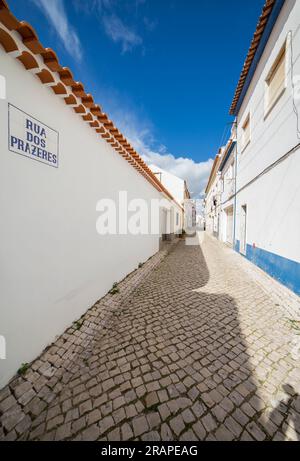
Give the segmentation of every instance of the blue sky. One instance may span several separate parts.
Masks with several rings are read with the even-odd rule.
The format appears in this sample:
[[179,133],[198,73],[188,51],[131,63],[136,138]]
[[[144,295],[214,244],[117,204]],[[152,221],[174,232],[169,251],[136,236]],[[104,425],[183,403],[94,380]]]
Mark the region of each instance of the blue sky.
[[70,67],[76,80],[82,81],[89,92],[132,143],[148,163],[154,163],[186,179],[194,196],[198,197],[202,194],[214,156],[232,120],[228,113],[234,92],[264,0],[56,0],[7,0],[17,18],[26,20],[34,26],[44,46],[52,47],[57,53],[62,64]]

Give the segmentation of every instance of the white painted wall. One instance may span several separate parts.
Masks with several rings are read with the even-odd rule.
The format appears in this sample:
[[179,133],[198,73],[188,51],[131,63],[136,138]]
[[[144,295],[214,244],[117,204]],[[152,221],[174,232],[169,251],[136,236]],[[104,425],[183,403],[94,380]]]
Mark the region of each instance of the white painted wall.
[[[262,56],[237,118],[238,128],[238,148],[237,185],[238,191],[267,167],[299,143],[296,130],[296,117],[293,107],[291,76],[291,59],[293,59],[294,75],[299,77],[300,73],[300,1],[289,0],[285,3]],[[286,160],[237,195],[237,215],[236,238],[240,240],[240,220],[241,206],[247,203],[247,243],[261,248],[292,260],[300,262],[300,241],[299,237],[300,215],[299,207],[300,199],[299,174],[300,168],[300,151],[298,150]],[[266,118],[264,106],[265,90],[265,80],[285,40],[287,41],[286,90]],[[250,118],[251,141],[247,148],[241,153],[242,125],[249,112]],[[299,84],[298,80],[298,99],[294,102],[300,115]],[[291,30],[293,35],[293,56],[291,56]]]
[[[177,234],[181,233],[184,226],[184,222],[183,209],[178,205],[183,205],[184,199],[184,193],[185,187],[184,180],[160,168],[155,165],[149,165],[149,167],[161,182],[164,186],[171,194],[173,196],[177,203],[172,203],[173,212],[171,214],[171,227],[175,229],[173,233]],[[178,212],[178,220],[175,218]],[[161,174],[155,174],[159,172]]]
[[184,179],[182,179],[160,168],[155,165],[149,165],[149,167],[153,172],[154,173],[161,173],[155,176],[159,177],[158,178],[166,188],[178,202],[180,204],[182,204],[184,199]]
[[235,165],[236,147],[234,147],[221,173],[221,191],[220,219],[220,228],[219,239],[225,243],[233,244],[233,239],[234,217],[229,216],[230,212],[234,207],[235,181]]
[[[219,173],[217,173],[213,181],[209,190],[206,195],[205,202],[205,215],[206,231],[211,234],[215,234],[219,231],[220,217],[221,198],[222,190],[222,186],[221,177]],[[216,204],[214,204],[214,199],[216,200]]]
[[[143,198],[149,203],[152,198],[161,199],[162,195],[153,187],[100,137],[70,108],[48,88],[42,85],[37,77],[25,70],[20,62],[5,54],[0,48],[0,73],[6,77],[7,100],[0,100],[0,212],[1,216],[0,243],[1,276],[0,285],[1,300],[0,319],[0,334],[6,338],[7,360],[0,360],[0,387],[4,386],[23,362],[30,362],[51,342],[111,288],[113,283],[119,281],[159,249],[159,235],[133,235],[101,236],[96,233],[96,220],[99,214],[96,210],[96,202],[102,198],[111,198],[117,201],[119,190],[127,190],[129,198]],[[8,151],[8,101],[59,132],[60,146],[59,168],[56,169]]]

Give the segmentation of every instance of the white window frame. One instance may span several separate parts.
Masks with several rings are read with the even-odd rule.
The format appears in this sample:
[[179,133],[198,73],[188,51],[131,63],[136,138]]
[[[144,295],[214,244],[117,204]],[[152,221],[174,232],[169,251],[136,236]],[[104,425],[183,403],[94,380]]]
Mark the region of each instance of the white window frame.
[[[251,141],[251,118],[250,113],[249,111],[243,122],[241,126],[242,126],[242,148],[241,152],[245,152],[244,151],[250,143]],[[249,124],[249,137],[247,141],[245,141],[245,128],[246,124]]]
[[[264,111],[264,118],[266,118],[274,108],[283,95],[287,87],[287,64],[288,54],[287,45],[287,41],[285,41],[277,55],[269,71],[265,80]],[[271,104],[269,104],[269,81],[274,71],[281,59],[284,53],[284,61],[285,59],[284,68],[284,86],[280,92]]]

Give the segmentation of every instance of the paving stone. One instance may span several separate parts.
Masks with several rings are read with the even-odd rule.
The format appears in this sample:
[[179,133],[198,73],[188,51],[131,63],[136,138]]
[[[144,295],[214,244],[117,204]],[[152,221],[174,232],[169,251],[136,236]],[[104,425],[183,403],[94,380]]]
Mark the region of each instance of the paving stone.
[[168,395],[166,390],[162,390],[158,391],[158,397],[160,402],[162,403],[168,400]]
[[61,413],[61,410],[60,405],[55,405],[55,406],[48,409],[47,416],[46,420],[49,421],[47,420],[53,419],[53,418]]
[[81,392],[83,393],[79,393],[73,400],[74,407],[85,401],[90,399],[89,393],[87,392]]
[[146,408],[151,408],[157,405],[159,402],[158,394],[156,392],[152,392],[148,394],[147,394],[145,398],[145,402]]
[[73,421],[71,428],[72,428],[72,433],[76,433],[86,427],[86,418],[85,416],[81,416],[83,417],[76,419],[78,420]]
[[133,426],[134,436],[137,437],[143,434],[149,429],[149,425],[145,416],[141,416],[134,418],[132,422]]
[[24,381],[26,382],[23,382],[14,388],[14,393],[17,399],[18,399],[24,394],[32,388],[32,384],[30,382]]
[[184,430],[185,426],[184,420],[183,419],[181,415],[179,415],[171,419],[169,423],[172,430],[175,434],[177,436],[179,436],[182,431]]
[[84,402],[79,405],[79,412],[80,416],[81,416],[91,411],[92,409],[92,401],[90,400]]
[[167,420],[170,415],[171,415],[171,411],[169,407],[166,403],[164,403],[158,407],[158,410],[160,414],[161,418],[163,421]]
[[146,416],[149,426],[149,427],[151,430],[159,426],[161,422],[161,420],[160,416],[158,412],[152,412],[146,415],[148,416]]
[[232,412],[235,406],[233,402],[227,397],[226,397],[220,402],[220,406],[228,413]]
[[212,414],[208,414],[201,418],[201,421],[203,425],[208,432],[213,431],[217,426],[216,422],[215,421],[211,415]]
[[65,440],[70,437],[71,437],[71,423],[69,422],[58,427],[55,434],[55,440],[59,441],[64,440]]
[[190,424],[195,421],[196,418],[195,417],[191,411],[190,409],[187,409],[182,412],[182,417],[184,421],[186,424]]
[[153,442],[162,440],[161,439],[159,433],[156,431],[152,431],[143,435],[141,438],[144,441],[148,441]]
[[126,402],[124,397],[122,396],[121,396],[117,398],[113,401],[113,408],[116,409],[120,408],[121,406],[125,405]]
[[30,440],[34,440],[37,439],[37,440],[45,433],[46,425],[45,423],[42,423],[30,432],[30,437],[29,435]]
[[233,433],[226,428],[226,427],[222,425],[214,433],[216,440],[221,441],[230,441],[234,440],[235,437]]
[[95,424],[82,431],[81,436],[81,440],[86,441],[93,441],[97,440],[100,436],[100,430],[98,426],[98,425]]
[[215,418],[221,423],[224,421],[228,413],[219,405],[216,405],[211,411]]
[[203,404],[199,402],[196,402],[191,408],[192,412],[195,414],[196,418],[200,418],[205,412],[205,408]]
[[243,427],[247,426],[246,425],[249,421],[249,417],[238,408],[232,413],[232,417]]
[[127,418],[131,418],[135,417],[138,413],[134,404],[132,404],[127,406],[126,405],[125,410]]
[[[11,392],[8,386],[4,387],[1,391],[0,389],[0,403],[4,400],[8,398],[11,394]],[[1,409],[1,405],[0,407]]]
[[161,440],[164,441],[170,441],[174,440],[171,429],[170,428],[168,424],[164,423],[163,423],[161,427]]
[[196,435],[198,440],[200,441],[204,440],[206,435],[206,431],[203,425],[200,421],[197,421],[192,427],[194,432]]
[[224,424],[228,430],[234,434],[237,439],[241,434],[243,430],[243,427],[234,419],[230,416],[225,419]]
[[106,391],[112,389],[115,385],[113,379],[109,379],[105,381],[102,384],[103,390]]
[[263,431],[259,428],[255,422],[250,422],[246,427],[247,431],[253,436],[255,440],[260,441],[261,441],[265,440],[266,436]]
[[97,396],[101,395],[102,391],[102,386],[99,384],[89,389],[89,393],[91,397],[99,397]]
[[47,426],[47,430],[50,431],[54,428],[62,424],[64,420],[64,419],[63,415],[60,415],[48,421]]
[[14,429],[17,424],[21,422],[21,421],[25,416],[24,414],[18,406],[14,406],[9,409],[9,410],[5,412],[2,418],[2,424],[8,433],[9,432],[13,429]]
[[17,432],[14,430],[11,431],[6,435],[4,440],[7,442],[13,441],[17,440]]
[[123,441],[127,441],[131,439],[133,437],[133,433],[131,428],[129,424],[127,423],[126,423],[121,426],[121,433],[122,439]]
[[181,435],[179,440],[183,442],[186,442],[197,441],[197,437],[193,431],[191,430],[193,429],[189,429],[189,430],[185,432]]
[[108,431],[109,430],[113,428],[114,428],[115,424],[113,419],[112,416],[107,416],[104,418],[99,422],[100,432],[101,435]]
[[65,417],[65,423],[75,420],[79,418],[79,409],[77,408],[71,408],[67,413]]
[[112,416],[115,422],[115,424],[118,424],[126,419],[126,414],[124,408],[119,408],[119,409],[114,411],[112,414]]
[[87,415],[87,421],[88,425],[92,425],[92,424],[100,421],[101,417],[101,413],[99,409],[96,409],[92,411]]
[[26,432],[31,426],[31,418],[27,415],[16,425],[15,430],[16,431],[18,435],[20,435]]
[[15,405],[16,405],[17,401],[16,401],[15,397],[8,392],[7,394],[6,392],[7,397],[5,399],[4,398],[0,404],[0,411],[2,414],[9,410],[9,409]]

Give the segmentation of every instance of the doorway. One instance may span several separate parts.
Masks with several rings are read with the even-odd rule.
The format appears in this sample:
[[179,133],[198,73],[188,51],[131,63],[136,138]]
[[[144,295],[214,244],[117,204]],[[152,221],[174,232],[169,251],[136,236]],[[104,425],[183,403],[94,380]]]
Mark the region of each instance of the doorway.
[[233,244],[233,208],[231,205],[226,211],[226,243],[232,246]]

